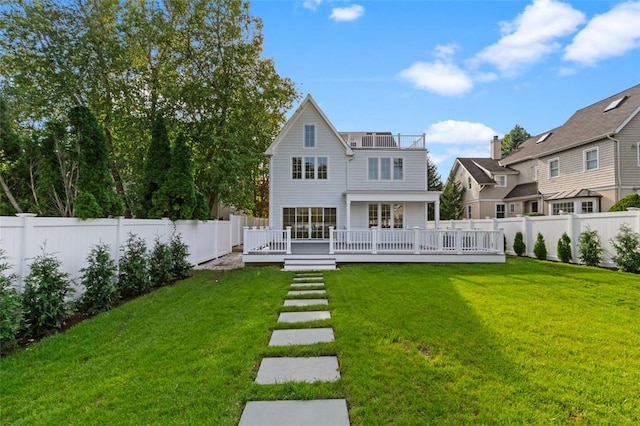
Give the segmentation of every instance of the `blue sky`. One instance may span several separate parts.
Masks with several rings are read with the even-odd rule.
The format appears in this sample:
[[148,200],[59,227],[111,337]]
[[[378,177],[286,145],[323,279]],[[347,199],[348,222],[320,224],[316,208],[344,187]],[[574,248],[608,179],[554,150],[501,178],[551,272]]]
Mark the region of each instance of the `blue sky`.
[[299,92],[312,95],[339,131],[388,131],[406,134],[427,134],[427,147],[445,181],[455,157],[489,157],[489,140],[495,135],[502,136],[518,124],[534,135],[559,126],[577,110],[640,83],[640,1],[567,1],[545,0],[521,1],[442,1],[416,0],[412,1],[252,0],[251,13],[263,20],[264,56],[273,58],[279,73],[296,81]]

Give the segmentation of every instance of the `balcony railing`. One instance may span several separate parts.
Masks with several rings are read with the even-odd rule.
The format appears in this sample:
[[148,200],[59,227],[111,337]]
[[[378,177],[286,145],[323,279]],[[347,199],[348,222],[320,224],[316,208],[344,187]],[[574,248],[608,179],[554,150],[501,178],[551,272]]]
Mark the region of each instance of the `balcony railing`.
[[353,132],[351,133],[341,133],[341,135],[351,148],[362,149],[425,149],[425,134],[417,135],[412,135],[392,134],[389,132]]
[[[317,253],[321,254],[393,254],[504,254],[503,235],[501,230],[421,229],[393,229],[337,230],[330,227],[329,238],[329,253]],[[244,245],[244,254],[277,253],[291,254],[291,227],[285,230],[255,229],[245,228]]]

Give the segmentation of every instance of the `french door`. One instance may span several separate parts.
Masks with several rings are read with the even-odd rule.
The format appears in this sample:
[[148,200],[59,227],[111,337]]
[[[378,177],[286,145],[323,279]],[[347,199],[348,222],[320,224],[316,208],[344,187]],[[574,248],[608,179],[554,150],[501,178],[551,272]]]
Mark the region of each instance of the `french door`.
[[283,210],[283,229],[289,226],[292,228],[292,238],[297,239],[329,239],[329,227],[333,226],[335,228],[337,224],[337,219],[336,208],[318,207],[285,207]]

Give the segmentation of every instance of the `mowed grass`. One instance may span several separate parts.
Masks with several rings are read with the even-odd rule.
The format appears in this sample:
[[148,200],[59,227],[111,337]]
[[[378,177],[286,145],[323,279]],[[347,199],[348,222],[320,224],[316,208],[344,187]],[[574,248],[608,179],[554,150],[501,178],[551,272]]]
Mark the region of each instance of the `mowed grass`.
[[[312,324],[286,325],[276,324],[278,312],[293,309],[281,307],[293,275],[274,268],[248,268],[223,274],[201,270],[191,278],[128,303],[0,361],[0,424],[237,424],[246,400],[347,398],[352,425],[497,424],[511,423],[632,424],[640,422],[640,276],[611,271],[510,257],[504,265],[354,265],[324,274],[333,319]],[[336,383],[257,385],[254,381],[262,356],[335,355],[339,357],[342,379]],[[304,347],[268,348],[272,329],[333,325],[337,342]]]

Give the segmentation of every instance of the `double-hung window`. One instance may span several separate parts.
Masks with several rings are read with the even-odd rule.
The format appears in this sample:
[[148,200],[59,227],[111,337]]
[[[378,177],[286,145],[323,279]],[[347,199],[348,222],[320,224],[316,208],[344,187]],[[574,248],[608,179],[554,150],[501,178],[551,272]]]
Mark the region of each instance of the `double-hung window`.
[[368,157],[368,180],[403,180],[404,176],[403,171],[403,158],[378,157]]
[[555,178],[559,176],[559,160],[560,159],[557,158],[550,160],[548,162],[549,175],[549,178]]
[[307,148],[315,148],[315,125],[313,124],[305,124],[304,127],[304,147]]
[[495,175],[494,178],[497,187],[506,187],[507,185],[507,176],[505,175]]
[[583,151],[583,160],[584,164],[583,167],[584,171],[597,170],[599,165],[598,147],[596,147],[591,149]]
[[306,156],[304,157],[292,157],[292,170],[291,175],[292,179],[297,180],[305,179],[306,180],[328,180],[328,157],[320,157]]

